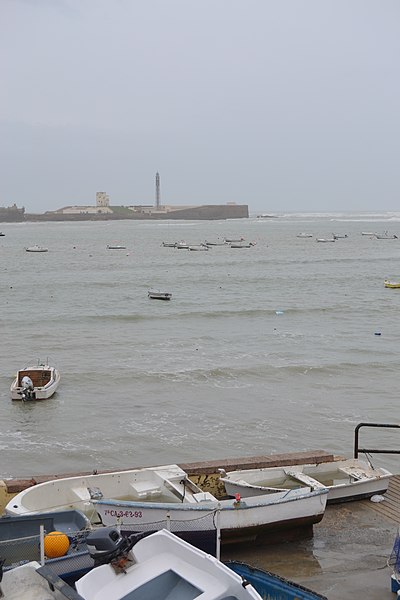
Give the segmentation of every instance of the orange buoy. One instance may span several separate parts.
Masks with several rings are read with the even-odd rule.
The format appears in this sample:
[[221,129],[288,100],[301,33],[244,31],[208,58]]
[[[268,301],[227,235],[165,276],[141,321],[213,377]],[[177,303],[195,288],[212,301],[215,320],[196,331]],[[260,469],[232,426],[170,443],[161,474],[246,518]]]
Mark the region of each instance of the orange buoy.
[[68,536],[64,533],[58,531],[54,531],[47,534],[44,538],[44,549],[45,555],[49,558],[57,558],[65,555],[68,551],[70,544]]

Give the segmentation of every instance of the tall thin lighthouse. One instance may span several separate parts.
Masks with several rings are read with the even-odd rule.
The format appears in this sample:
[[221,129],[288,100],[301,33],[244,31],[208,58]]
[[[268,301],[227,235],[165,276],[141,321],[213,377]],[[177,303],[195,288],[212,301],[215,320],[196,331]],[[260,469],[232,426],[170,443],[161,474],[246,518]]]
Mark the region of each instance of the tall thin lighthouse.
[[160,208],[160,176],[158,172],[157,171],[155,180],[156,184],[156,209],[159,210]]

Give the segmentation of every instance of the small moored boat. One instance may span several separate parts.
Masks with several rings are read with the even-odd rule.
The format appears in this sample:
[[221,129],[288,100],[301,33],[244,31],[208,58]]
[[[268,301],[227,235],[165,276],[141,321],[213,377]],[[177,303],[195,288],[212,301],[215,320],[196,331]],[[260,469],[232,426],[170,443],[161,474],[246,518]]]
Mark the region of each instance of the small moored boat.
[[369,497],[375,494],[382,494],[386,492],[392,474],[385,469],[371,466],[358,459],[343,460],[316,464],[276,467],[234,471],[222,474],[221,480],[224,484],[228,495],[234,497],[237,493],[246,498],[268,493],[274,493],[278,490],[289,490],[302,485],[312,489],[329,488],[328,503],[346,501]]
[[60,382],[60,373],[56,368],[45,364],[37,364],[39,365],[26,367],[18,371],[16,377],[11,385],[10,389],[11,399],[24,401],[48,399],[55,393]]
[[171,300],[172,296],[172,293],[153,290],[149,290],[148,292],[148,296],[150,299],[165,300]]
[[126,246],[122,245],[107,245],[107,249],[110,250],[119,250],[126,249]]
[[167,528],[195,544],[203,535],[215,535],[217,528],[221,531],[222,543],[262,538],[266,532],[300,528],[309,531],[313,524],[321,520],[325,510],[328,488],[322,488],[312,491],[308,487],[282,491],[278,490],[271,494],[266,494],[253,498],[218,499],[209,492],[205,492],[190,479],[185,471],[175,464],[164,466],[58,479],[41,483],[26,489],[10,500],[6,507],[6,514],[23,514],[65,508],[76,508],[84,512],[95,523],[101,523],[106,526],[119,526],[123,532],[145,532]]
[[208,251],[209,249],[209,247],[205,244],[200,244],[196,245],[190,245],[189,247],[189,251]]
[[317,237],[316,242],[326,243],[327,242],[334,242],[337,240],[333,237],[331,238],[318,238]]
[[37,245],[32,245],[34,246],[27,247],[25,248],[26,252],[47,252],[49,248]]
[[307,233],[302,232],[302,233],[297,234],[297,237],[300,238],[312,238],[313,236],[313,234]]
[[235,243],[230,243],[230,248],[236,249],[245,248],[250,248],[254,246],[255,245],[253,242],[245,243],[243,242],[237,243],[233,242]]
[[224,238],[224,242],[229,244],[234,243],[240,243],[244,241],[244,238],[242,237],[238,237],[240,238]]
[[[217,559],[196,548],[164,529],[135,542],[133,537],[133,548],[114,530],[113,537],[117,551],[118,545],[127,548],[110,564],[101,564],[78,580],[75,585],[78,593],[86,600],[95,600],[101,596],[107,600],[140,599],[152,599],[165,600],[170,599],[189,600],[203,596],[209,600],[261,600],[261,597],[251,584],[243,585],[243,578]],[[105,532],[98,531],[99,560],[103,560],[104,546],[101,541]],[[96,561],[96,548],[94,548],[94,556]],[[119,567],[122,563],[124,568]]]
[[398,289],[400,288],[400,281],[385,280],[384,283],[385,288]]

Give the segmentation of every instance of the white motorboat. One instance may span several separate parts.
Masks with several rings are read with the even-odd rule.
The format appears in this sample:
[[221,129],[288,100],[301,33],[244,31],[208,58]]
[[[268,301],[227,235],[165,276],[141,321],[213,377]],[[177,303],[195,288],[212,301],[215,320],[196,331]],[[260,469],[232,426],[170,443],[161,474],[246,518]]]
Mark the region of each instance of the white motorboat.
[[208,245],[204,244],[198,244],[196,245],[189,245],[189,251],[208,251],[209,249]]
[[[2,596],[5,600],[47,600],[67,598],[71,600],[110,600],[192,600],[197,597],[209,600],[262,600],[261,596],[248,580],[245,585],[242,576],[216,558],[192,546],[165,529],[138,540],[133,536],[127,538],[121,536],[117,529],[101,528],[88,536],[87,541],[91,557],[95,564],[94,568],[75,581],[75,590],[54,574],[47,566],[41,567],[38,562],[32,562],[3,573]],[[263,589],[269,584],[271,591],[276,591],[265,576],[263,583]]]
[[110,526],[119,525],[122,530],[139,532],[159,530],[165,527],[176,533],[183,533],[190,542],[199,532],[208,533],[221,529],[222,541],[246,539],[255,539],[268,531],[298,527],[307,528],[320,521],[324,513],[328,490],[324,488],[313,490],[302,488],[286,491],[279,491],[254,498],[219,500],[209,492],[205,492],[189,479],[186,472],[176,465],[165,466],[59,479],[35,485],[17,494],[6,506],[6,514],[23,514],[67,508],[77,508],[86,514],[92,522]]
[[107,245],[107,249],[110,250],[119,250],[126,249],[126,246],[124,245],[119,245],[115,244],[117,245]]
[[313,489],[328,488],[328,503],[346,501],[369,497],[375,494],[382,494],[386,492],[392,474],[385,469],[371,466],[362,460],[356,459],[342,460],[309,465],[300,465],[244,470],[223,473],[221,480],[224,484],[227,494],[233,497],[238,493],[244,498],[253,497],[267,493],[274,493],[278,490],[288,490],[302,486]]
[[122,554],[122,559],[118,556],[118,563],[125,559],[123,569],[117,565],[116,561],[96,567],[77,581],[75,585],[78,593],[86,600],[99,600],[150,599],[165,600],[169,599],[192,600],[197,597],[209,600],[261,600],[261,596],[256,591],[251,584],[243,585],[243,578],[214,557],[190,545],[167,530],[162,530],[137,541],[131,550]]
[[393,239],[398,239],[398,236],[395,234],[389,234],[388,231],[384,231],[383,233],[379,234],[375,234],[376,239],[382,240]]
[[18,371],[16,376],[10,388],[11,400],[18,400],[27,401],[34,400],[41,400],[50,398],[56,391],[60,382],[60,373],[56,368],[47,364],[39,364],[35,366],[28,366]]
[[255,245],[253,242],[246,243],[242,242],[236,243],[234,242],[229,244],[231,249],[249,248],[250,248]]
[[312,238],[313,236],[313,234],[307,233],[302,232],[302,233],[297,234],[297,237],[300,238]]
[[235,243],[240,243],[245,241],[243,237],[238,237],[240,238],[224,238],[224,242],[228,244]]
[[150,299],[167,300],[165,301],[171,300],[172,297],[172,293],[168,292],[163,292],[155,290],[149,290],[148,292],[148,296]]
[[317,237],[316,242],[324,243],[329,242],[334,242],[337,240],[333,237],[331,238],[318,238]]
[[37,245],[32,245],[34,246],[27,247],[25,248],[26,252],[47,252],[49,248]]
[[178,241],[180,242],[176,242],[174,247],[177,249],[189,249],[189,244],[187,242],[183,241]]

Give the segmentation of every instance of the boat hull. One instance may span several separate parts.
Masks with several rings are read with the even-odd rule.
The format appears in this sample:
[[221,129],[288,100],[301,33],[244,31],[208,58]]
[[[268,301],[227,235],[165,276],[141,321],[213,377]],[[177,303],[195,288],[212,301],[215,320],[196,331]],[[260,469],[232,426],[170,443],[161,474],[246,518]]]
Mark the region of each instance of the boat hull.
[[302,485],[314,487],[314,489],[324,486],[328,488],[328,503],[346,502],[370,497],[375,494],[384,494],[387,490],[392,473],[382,468],[371,469],[366,463],[357,459],[351,459],[347,461],[338,461],[334,463],[322,463],[318,465],[303,465],[239,471],[229,473],[221,479],[229,496],[234,497],[238,494],[245,498],[258,496],[274,489],[288,489],[288,487]]
[[192,534],[200,532],[211,532],[220,529],[222,542],[227,543],[254,541],[269,532],[290,529],[307,529],[322,519],[326,504],[327,491],[306,492],[292,489],[288,494],[274,494],[274,498],[267,496],[260,496],[239,501],[233,500],[202,502],[196,505],[183,503],[179,504],[131,502],[124,502],[112,500],[103,500],[95,501],[95,507],[103,525],[121,527],[122,531],[136,532],[151,531],[167,528],[176,534],[185,534],[185,539],[192,540]]
[[43,400],[52,397],[59,385],[61,377],[58,370],[48,365],[38,365],[40,366],[28,367],[19,371],[10,388],[10,395],[12,400],[22,400],[22,394],[23,388],[21,384],[22,378],[24,376],[28,376],[32,380],[34,388],[34,400]]

